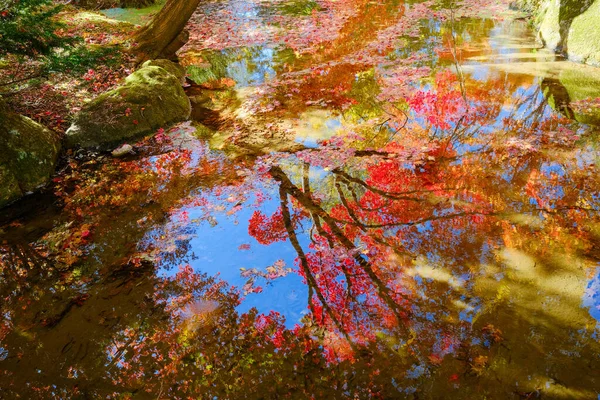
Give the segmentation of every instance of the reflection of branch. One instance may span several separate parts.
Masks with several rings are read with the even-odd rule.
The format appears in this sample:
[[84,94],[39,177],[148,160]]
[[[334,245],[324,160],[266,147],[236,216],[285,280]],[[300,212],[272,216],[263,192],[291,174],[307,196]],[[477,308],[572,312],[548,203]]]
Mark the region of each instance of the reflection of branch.
[[[420,202],[423,201],[422,199],[413,197],[407,197],[406,195],[416,194],[423,193],[431,193],[435,190],[417,190],[401,192],[388,192],[374,187],[368,184],[362,180],[354,177],[338,168],[335,168],[332,172],[337,175],[343,178],[343,180],[357,184],[376,194],[380,195],[386,198],[393,200],[400,200]],[[455,191],[459,189],[437,189],[434,191]]]
[[[502,216],[507,214],[499,213],[468,212],[460,212],[462,213],[451,214],[440,216],[435,216],[421,219],[415,221],[401,222],[382,224],[369,224],[361,222],[359,226],[371,229],[375,229],[389,227],[412,226],[423,224],[429,222],[452,219],[461,217],[470,216]],[[349,221],[345,221],[333,219],[338,222],[343,223],[354,225],[354,223]]]
[[454,8],[450,8],[451,20],[451,27],[450,32],[452,39],[452,44],[450,49],[455,63],[456,68],[460,79],[459,80],[461,91],[462,96],[468,111],[469,107],[466,91],[464,74],[461,66],[459,62],[457,57],[456,38],[454,30],[455,22]]
[[346,188],[350,193],[357,207],[358,207],[362,210],[368,212],[377,212],[382,210],[389,206],[390,202],[389,201],[382,205],[378,207],[373,208],[362,205],[359,199],[355,189],[349,182],[344,182],[344,184]]
[[[388,124],[388,129],[392,132],[391,136],[388,138],[387,143],[391,142],[394,138],[397,133],[405,128],[408,123],[410,119],[407,113],[392,103],[388,104],[394,108],[404,116],[404,120],[401,126],[396,129],[392,129]],[[373,136],[370,140],[365,143],[368,144],[374,140],[381,132],[385,124],[391,120],[396,118],[398,116],[388,111],[383,107],[381,107],[374,102],[373,101],[369,101],[372,107],[380,108],[382,112],[383,112],[390,116],[390,117],[383,122],[374,126],[379,127],[377,134]]]
[[347,200],[339,183],[336,178],[335,184],[339,197],[342,203],[346,209],[348,213],[353,220],[359,227],[363,232],[367,229],[363,226],[361,226],[361,222],[354,212]]
[[[303,168],[303,189],[307,196],[311,196],[310,180],[309,176],[310,170],[310,163],[304,163]],[[331,247],[333,246],[331,237],[324,230],[321,225],[320,220],[317,215],[313,212],[309,210],[312,220],[313,218],[315,228],[316,228],[319,235],[325,237],[328,241]]]
[[[343,205],[347,210],[353,222],[340,220],[330,217],[334,222],[345,223],[358,226],[364,232],[367,228],[371,229],[400,226],[410,226],[417,225],[428,222],[466,216],[477,215],[489,216],[494,214],[477,212],[469,213],[460,213],[442,216],[431,217],[419,220],[399,223],[379,224],[370,224],[360,221],[348,203],[336,180],[336,187]],[[336,168],[334,173],[351,182],[354,182],[364,187],[368,190],[381,196],[393,200],[400,200],[422,202],[422,199],[412,197],[396,196],[402,194],[427,193],[433,192],[430,190],[421,190],[398,193],[394,195],[379,189],[374,188],[363,181],[348,174]],[[459,190],[457,189],[445,189],[448,191]]]
[[[330,248],[334,248],[335,245],[333,239],[329,233],[324,229],[321,223],[321,219],[314,212],[310,211],[310,214],[314,224],[314,226],[320,236],[326,239]],[[305,194],[309,197],[311,196],[310,181],[309,176],[310,168],[310,164],[304,162],[303,177],[303,189]],[[351,294],[353,286],[352,280],[351,278],[355,276],[342,264],[341,268],[346,278],[348,297],[354,299]],[[311,236],[311,240],[315,241]]]

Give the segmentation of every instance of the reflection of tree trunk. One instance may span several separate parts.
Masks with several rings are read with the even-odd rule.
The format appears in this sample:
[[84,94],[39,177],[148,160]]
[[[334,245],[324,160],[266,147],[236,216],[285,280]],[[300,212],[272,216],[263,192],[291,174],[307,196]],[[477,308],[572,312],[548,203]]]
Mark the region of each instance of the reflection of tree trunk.
[[545,78],[541,84],[542,91],[551,107],[566,117],[573,120],[575,119],[575,115],[570,105],[571,100],[568,92],[564,85],[558,79],[550,78]]
[[[356,263],[360,265],[371,281],[377,288],[378,292],[382,299],[388,306],[395,316],[400,327],[406,329],[403,324],[405,318],[406,310],[402,310],[394,298],[391,290],[377,275],[368,261],[356,252],[357,250],[353,242],[345,236],[341,229],[337,226],[336,221],[332,218],[310,198],[291,182],[285,173],[278,167],[273,167],[270,172],[274,179],[280,182],[280,192],[291,195],[293,197],[310,212],[314,212],[314,214],[319,216],[329,227],[333,235],[340,243],[345,248],[350,251],[355,251],[354,258]],[[398,294],[402,297],[405,296]]]
[[[315,292],[324,309],[336,326],[346,339],[353,350],[356,350],[354,343],[344,328],[342,323],[338,320],[332,309],[330,307],[321,291],[315,278],[310,270],[306,256],[298,240],[294,230],[287,202],[287,194],[282,186],[280,189],[280,195],[282,214],[285,226],[291,243],[298,255],[303,272],[306,278],[309,289],[309,293]],[[312,310],[312,298],[309,298],[309,305],[314,315],[314,310]]]
[[136,54],[138,62],[159,58],[166,58],[170,59],[175,57],[175,53],[187,42],[189,35],[184,29],[189,19],[197,8],[201,0],[168,0],[161,10],[148,25],[140,29],[134,36],[134,40],[136,44],[133,49],[134,54]]

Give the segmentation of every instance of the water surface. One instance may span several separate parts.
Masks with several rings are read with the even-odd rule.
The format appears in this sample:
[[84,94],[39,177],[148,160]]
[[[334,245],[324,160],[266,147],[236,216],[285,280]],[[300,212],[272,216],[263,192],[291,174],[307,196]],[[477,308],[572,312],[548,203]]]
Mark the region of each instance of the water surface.
[[424,3],[389,0],[269,2],[236,0],[206,3],[190,22],[191,41],[181,54],[193,83],[187,90],[194,107],[193,120],[137,144],[137,155],[123,160],[80,154],[67,162],[49,193],[31,198],[2,213],[0,269],[0,380],[5,398],[387,398],[596,399],[600,393],[600,240],[597,106],[600,95],[600,70],[571,63],[543,49],[524,20],[502,3],[466,7],[454,2]]

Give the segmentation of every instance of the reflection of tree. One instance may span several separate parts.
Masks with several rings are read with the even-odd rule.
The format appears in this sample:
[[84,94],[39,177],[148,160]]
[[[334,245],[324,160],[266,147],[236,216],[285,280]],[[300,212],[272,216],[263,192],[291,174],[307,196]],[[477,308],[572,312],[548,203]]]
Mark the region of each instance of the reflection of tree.
[[[346,338],[355,350],[357,340],[360,344],[379,342],[382,336],[410,342],[411,330],[419,333],[419,349],[433,351],[429,359],[435,366],[448,350],[433,350],[440,347],[454,348],[457,360],[468,360],[465,374],[483,375],[491,354],[504,361],[507,357],[498,348],[489,354],[467,345],[451,324],[421,320],[428,307],[416,294],[421,286],[407,277],[414,255],[426,254],[428,259],[441,259],[439,266],[459,275],[469,273],[464,264],[487,258],[489,271],[482,270],[478,293],[489,302],[476,325],[483,332],[503,332],[513,350],[527,353],[522,327],[537,323],[533,318],[544,319],[543,335],[557,345],[573,342],[564,335],[555,333],[563,329],[572,333],[577,323],[561,321],[560,313],[569,313],[580,320],[590,319],[588,314],[579,310],[577,296],[564,302],[567,309],[542,311],[534,303],[535,293],[554,296],[545,284],[530,287],[522,282],[530,279],[525,276],[496,283],[490,275],[502,265],[494,254],[493,248],[512,247],[516,240],[524,253],[535,254],[543,268],[552,268],[552,252],[539,251],[549,245],[558,252],[562,245],[549,242],[532,227],[516,225],[511,221],[526,215],[544,215],[546,231],[557,232],[565,229],[570,233],[554,238],[566,244],[594,239],[582,229],[570,227],[570,223],[597,217],[597,202],[577,189],[580,172],[571,169],[557,182],[554,178],[546,181],[538,172],[547,161],[533,156],[522,156],[514,171],[510,184],[531,186],[531,175],[537,176],[536,189],[520,192],[496,184],[500,179],[488,179],[477,175],[482,163],[490,163],[482,171],[495,171],[494,164],[503,159],[502,151],[497,150],[487,159],[474,163],[465,159],[466,168],[428,166],[426,173],[414,174],[403,170],[402,161],[381,160],[368,168],[367,178],[355,176],[341,168],[330,171],[330,197],[325,201],[322,194],[311,190],[309,166],[305,165],[301,184],[294,184],[282,168],[274,167],[269,172],[278,183],[283,217],[290,241],[298,255],[298,264],[309,288],[309,306],[317,324],[322,325]],[[446,298],[435,303],[436,311],[428,311],[442,318],[458,312],[453,304],[457,294],[438,283],[426,286],[429,299],[440,289]],[[304,249],[292,222],[290,210],[310,217],[311,230],[309,250]],[[514,291],[521,301],[518,318],[501,305],[504,290]],[[540,353],[534,360],[514,368],[531,373],[549,361]],[[555,185],[560,185],[565,194],[562,199],[552,199]],[[568,390],[578,393],[578,383],[569,378]],[[582,194],[591,207],[583,209],[573,205],[582,201]],[[588,379],[581,389],[587,395],[594,382]],[[552,379],[565,379],[562,373],[555,371],[548,376]],[[534,196],[539,206],[531,206],[528,196]],[[508,371],[495,369],[500,376],[509,376]],[[426,233],[420,233],[418,226],[427,226]],[[569,275],[561,267],[554,273]],[[437,332],[435,336],[427,335],[423,330]],[[454,368],[465,371],[465,366],[458,364]],[[369,252],[361,254],[362,243]],[[440,394],[441,386],[431,389]],[[501,309],[501,318],[493,312]],[[587,340],[585,346],[595,346]],[[574,197],[571,188],[579,193]],[[536,318],[529,313],[540,313]]]
[[[519,373],[534,374],[550,362],[540,351],[533,361],[524,361],[520,354],[528,353],[523,326],[537,329],[556,346],[577,346],[569,337],[590,316],[579,308],[576,296],[560,291],[565,300],[565,309],[543,310],[534,304],[535,293],[548,299],[557,294],[545,284],[529,286],[520,281],[526,277],[496,281],[491,276],[504,268],[522,268],[522,261],[514,264],[498,255],[501,249],[517,249],[545,271],[536,277],[541,282],[550,278],[544,274],[570,274],[571,268],[559,267],[551,258],[559,253],[589,267],[595,241],[587,222],[598,219],[598,202],[592,193],[599,182],[589,173],[594,167],[581,168],[565,157],[577,139],[566,122],[548,116],[540,89],[526,92],[502,107],[497,106],[516,88],[505,87],[504,75],[494,76],[483,87],[467,80],[473,113],[466,122],[440,131],[419,157],[412,151],[411,135],[389,143],[384,151],[355,151],[353,157],[344,159],[344,167],[331,167],[310,150],[301,156],[302,168],[272,166],[269,174],[278,182],[281,212],[290,242],[298,254],[299,271],[309,287],[309,305],[314,323],[345,339],[356,353],[364,345],[382,345],[387,339],[401,348],[412,342],[412,334],[419,337],[418,349],[429,356],[416,362],[421,365],[442,365],[439,373],[454,376],[451,368],[495,386],[486,372],[488,368],[507,382],[520,381],[506,370],[490,366],[490,357],[497,357],[497,362],[506,363],[507,357],[499,347],[490,350],[467,344],[461,330],[458,304],[462,289],[451,285],[456,276],[473,275],[471,284],[477,285],[481,310],[472,329],[502,341],[502,333],[522,364],[514,367]],[[558,370],[534,380],[553,379],[570,381],[564,388],[553,387],[545,391],[551,395],[561,392],[585,399],[595,384],[589,373],[582,385]],[[292,215],[303,215],[309,226],[310,245],[304,247]],[[431,285],[413,279],[415,258],[433,263],[415,268],[433,276]],[[492,137],[482,134],[487,124],[496,124],[502,111],[506,132],[498,131]],[[514,291],[522,303],[512,305],[518,314],[502,305],[506,291]],[[311,170],[327,165],[325,178],[317,179]],[[589,354],[595,353],[595,344],[582,338]],[[470,152],[457,151],[467,143],[478,150]],[[581,322],[564,321],[560,315],[566,313]],[[574,248],[584,249],[585,257],[569,253]],[[515,389],[511,394],[529,396],[532,392]],[[430,393],[443,393],[443,385],[435,386]],[[407,130],[417,137],[421,131],[412,126]],[[432,311],[426,304],[439,296]],[[449,353],[453,353],[453,361],[441,360]],[[422,317],[427,313],[437,316],[428,321]],[[580,289],[585,285],[580,281],[571,283]],[[548,168],[559,168],[560,172],[548,173]]]
[[12,284],[12,279],[7,279],[1,290],[6,301],[0,307],[5,322],[0,339],[2,347],[6,353],[0,362],[2,369],[3,394],[10,397],[18,395],[32,398],[45,397],[53,390],[60,397],[78,396],[91,397],[98,396],[97,388],[103,387],[103,392],[126,388],[115,388],[103,377],[106,358],[104,347],[109,343],[115,330],[145,319],[153,310],[144,306],[144,298],[152,289],[151,269],[129,266],[123,266],[84,289],[75,285],[66,285],[59,274],[49,274],[42,268],[31,272],[31,276],[45,276],[45,280],[28,279],[28,287],[22,286],[14,297],[5,291]]
[[[96,398],[114,392],[139,391],[139,386],[130,383],[118,385],[111,381],[110,373],[119,369],[106,347],[115,341],[116,332],[159,322],[163,305],[147,302],[154,296],[155,266],[147,260],[154,258],[153,249],[136,246],[154,226],[165,221],[178,201],[195,191],[214,182],[235,181],[229,163],[218,160],[209,161],[204,157],[189,158],[189,151],[172,150],[167,143],[167,152],[132,161],[109,163],[99,169],[72,164],[61,182],[57,182],[56,191],[63,199],[62,220],[30,245],[31,235],[20,241],[19,227],[3,227],[9,231],[0,250],[0,313],[0,365],[3,394],[12,398],[18,395],[33,398],[46,398],[52,390],[61,398],[77,397]],[[187,252],[187,241],[181,240],[175,252],[181,256]],[[167,264],[175,255],[167,253],[161,255]],[[210,176],[211,172],[218,172],[217,176]]]
[[[253,311],[239,316],[234,309],[240,300],[222,284],[184,268],[172,278],[157,278],[153,266],[146,264],[143,268],[133,265],[118,267],[99,281],[88,286],[84,297],[74,288],[52,295],[52,287],[62,283],[55,278],[47,280],[37,292],[22,292],[20,301],[29,304],[44,302],[18,314],[20,304],[3,304],[3,314],[12,317],[0,326],[1,357],[3,397],[47,398],[55,396],[62,398],[187,398],[191,397],[256,398],[276,398],[295,393],[298,397],[345,398],[348,393],[365,396],[379,386],[364,361],[329,364],[318,341],[314,340],[310,326],[286,331],[278,314],[260,315]],[[40,324],[39,312],[48,306],[62,318],[51,324]],[[202,306],[211,302],[218,304],[217,308]]]

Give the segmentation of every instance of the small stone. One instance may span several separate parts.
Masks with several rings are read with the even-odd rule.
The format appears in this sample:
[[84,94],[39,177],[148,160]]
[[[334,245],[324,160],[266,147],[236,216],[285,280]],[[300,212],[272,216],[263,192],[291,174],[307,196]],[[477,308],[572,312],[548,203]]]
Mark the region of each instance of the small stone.
[[120,158],[131,154],[134,154],[134,150],[132,146],[128,144],[124,144],[111,152],[112,156],[116,158]]

